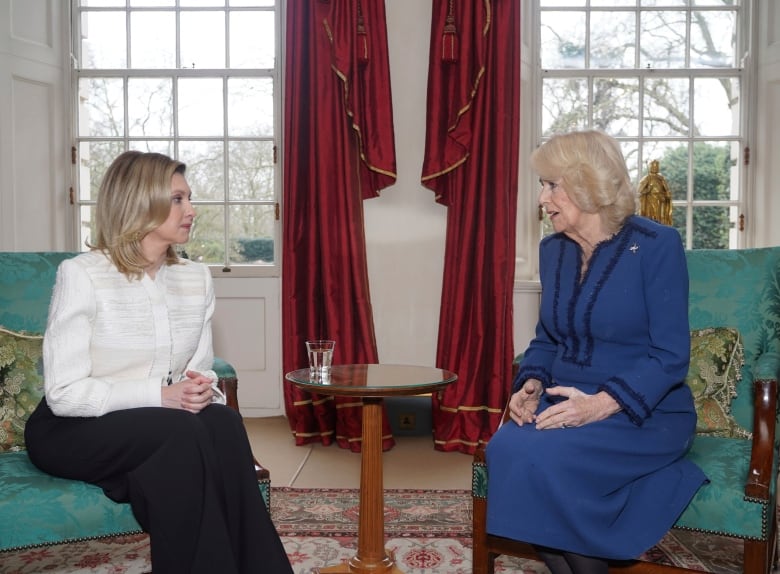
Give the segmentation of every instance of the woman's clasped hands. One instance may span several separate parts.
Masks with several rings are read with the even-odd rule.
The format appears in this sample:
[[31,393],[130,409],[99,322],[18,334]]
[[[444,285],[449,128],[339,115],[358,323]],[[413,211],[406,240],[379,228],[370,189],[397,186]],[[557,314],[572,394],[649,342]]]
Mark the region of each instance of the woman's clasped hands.
[[[510,418],[519,426],[530,423],[535,423],[537,429],[571,428],[602,420],[618,412],[620,408],[616,401],[610,395],[603,391],[593,395],[585,393],[574,387],[560,386],[553,386],[544,390],[541,382],[536,379],[528,379],[518,391],[511,396],[509,403],[509,410]],[[538,414],[536,412],[543,392],[565,399],[555,403]]]
[[166,386],[162,386],[162,407],[186,410],[193,413],[198,413],[211,403],[214,396],[214,392],[211,379],[195,371],[186,371],[186,378]]
[[535,412],[538,407],[543,388],[541,381],[534,379],[528,379],[518,391],[511,396],[508,407],[509,409],[510,418],[520,426],[524,424],[534,422],[536,418]]

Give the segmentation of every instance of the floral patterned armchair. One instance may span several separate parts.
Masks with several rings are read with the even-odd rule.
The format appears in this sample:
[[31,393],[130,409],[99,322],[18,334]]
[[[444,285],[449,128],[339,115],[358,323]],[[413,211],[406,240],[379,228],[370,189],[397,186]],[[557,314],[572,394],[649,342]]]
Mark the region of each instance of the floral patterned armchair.
[[[692,346],[691,364],[687,380],[694,394],[698,413],[697,435],[688,456],[700,466],[711,481],[701,487],[673,528],[737,538],[743,541],[743,571],[751,574],[770,573],[777,561],[777,470],[778,466],[777,407],[777,380],[780,373],[780,247],[738,250],[697,250],[686,252],[690,281],[689,312]],[[473,462],[473,573],[493,574],[495,558],[501,554],[537,559],[532,547],[526,543],[494,536],[486,532],[487,474],[483,449],[478,449]],[[610,571],[633,572],[691,571],[669,564],[656,562],[644,556],[636,561],[611,565]]]

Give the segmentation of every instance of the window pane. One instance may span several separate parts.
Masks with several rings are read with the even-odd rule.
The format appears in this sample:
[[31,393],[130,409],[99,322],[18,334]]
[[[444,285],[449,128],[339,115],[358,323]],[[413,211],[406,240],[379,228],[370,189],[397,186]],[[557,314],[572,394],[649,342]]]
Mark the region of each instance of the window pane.
[[726,206],[722,207],[718,206],[693,206],[693,234],[692,249],[729,249],[729,235],[732,223],[729,216],[730,208]]
[[584,12],[541,12],[541,56],[542,68],[552,69],[575,68],[581,69],[585,67],[585,42],[586,20]]
[[690,0],[692,5],[697,6],[739,6],[742,2],[742,0]]
[[639,96],[638,92],[639,82],[638,78],[629,79],[609,78],[595,78],[594,82],[593,95],[593,127],[604,131],[615,137],[628,136],[637,136],[639,132],[639,120],[637,112],[639,108]]
[[104,69],[125,68],[127,64],[126,45],[126,21],[124,12],[83,12],[81,20],[81,58],[80,67],[87,69]]
[[130,122],[129,132],[131,136],[140,137],[169,137],[173,134],[172,115],[173,109],[172,82],[170,78],[128,78],[128,107]]
[[578,7],[585,6],[587,0],[540,0],[541,7]]
[[591,55],[590,68],[635,68],[636,20],[634,12],[608,12],[596,11],[591,14],[591,30],[590,51]]
[[700,12],[692,12],[691,41],[691,67],[700,68],[736,67],[736,14],[731,11],[714,11]]
[[637,141],[625,140],[620,142],[621,150],[623,154],[632,182],[638,182],[638,170],[637,166],[638,162],[638,145]]
[[640,0],[640,4],[644,7],[663,6],[667,7],[680,6],[687,6],[690,0]]
[[176,68],[176,53],[175,14],[171,12],[131,12],[131,67],[136,69],[143,68],[159,69],[164,68]]
[[108,141],[106,142],[82,142],[79,146],[79,200],[96,200],[103,175],[112,161],[124,151],[124,141]]
[[[259,205],[230,206],[230,223],[231,233],[229,241],[229,261],[233,263],[273,263],[273,243],[275,220],[275,206]],[[217,264],[224,264],[224,210],[223,206],[196,206],[196,216],[190,241],[182,247],[189,258],[206,263]]]
[[685,136],[689,134],[690,128],[689,105],[689,80],[685,78],[658,78],[645,80],[643,133],[646,137]]
[[591,7],[617,7],[636,6],[636,0],[591,0]]
[[263,7],[271,7],[275,5],[275,0],[229,0],[229,5],[233,7],[256,7],[254,6]]
[[672,205],[672,219],[673,221],[672,226],[677,229],[683,239],[685,240],[687,232],[687,213],[685,205]]
[[588,124],[588,96],[587,81],[583,78],[570,78],[564,79],[544,78],[543,83],[543,108],[542,113],[543,135],[547,136],[557,133],[586,128]]
[[648,11],[640,13],[640,67],[657,68],[663,68],[686,67],[686,19],[684,11]]
[[194,78],[190,79],[179,79],[178,86],[178,127],[179,135],[186,136],[220,136],[224,134],[223,123],[223,95],[222,80],[218,78]]
[[126,0],[81,0],[81,5],[85,7],[120,7],[125,8]]
[[731,148],[728,143],[720,142],[707,143],[701,142],[694,144],[694,180],[693,184],[694,200],[728,200],[732,199],[731,186],[731,177],[732,167],[737,163],[731,155]]
[[236,200],[254,200],[273,201],[275,197],[274,181],[273,142],[269,141],[235,141],[230,143],[229,150],[230,198]]
[[727,136],[739,134],[740,116],[740,83],[738,78],[696,78],[694,82],[694,116],[697,135],[704,136]]
[[269,78],[229,78],[228,83],[228,134],[235,136],[269,137],[273,135],[274,105],[273,96],[273,81]]
[[193,260],[213,264],[223,264],[225,260],[225,222],[224,218],[225,208],[221,205],[195,205],[196,214],[189,242],[182,246],[186,255]]
[[93,205],[82,205],[79,210],[80,214],[79,231],[79,243],[78,247],[82,249],[87,245],[93,242],[95,238],[95,215],[96,207]]
[[225,0],[179,0],[180,6],[185,7],[223,7],[225,4]]
[[130,0],[130,5],[134,7],[169,7],[175,5],[175,0]]
[[183,12],[180,16],[181,28],[180,32],[181,52],[181,66],[185,68],[203,69],[216,68],[222,68],[226,67],[225,46],[225,12],[199,11],[197,12]]
[[193,192],[194,201],[203,200],[224,200],[225,196],[224,157],[222,141],[191,141],[187,140],[179,142],[179,159],[187,164],[186,175],[187,180]]
[[124,137],[124,115],[123,82],[122,78],[106,78],[95,77],[79,79],[78,116],[78,127],[80,136],[93,137]]
[[230,12],[230,64],[232,68],[273,68],[275,61],[275,29],[274,14],[270,12]]
[[131,140],[130,145],[130,149],[145,152],[161,153],[170,157],[175,157],[173,141],[171,140]]
[[230,245],[230,258],[231,262],[248,263],[273,263],[273,242],[275,222],[275,206],[263,205],[235,205],[230,207],[230,226],[231,230]]

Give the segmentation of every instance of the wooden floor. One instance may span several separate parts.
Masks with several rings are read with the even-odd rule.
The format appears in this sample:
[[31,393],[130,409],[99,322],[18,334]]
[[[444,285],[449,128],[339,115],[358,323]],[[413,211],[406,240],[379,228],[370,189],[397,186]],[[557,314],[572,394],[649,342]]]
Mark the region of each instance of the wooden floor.
[[[335,445],[324,447],[320,444],[296,447],[286,417],[269,417],[264,418],[246,418],[245,423],[255,456],[271,473],[272,486],[286,486],[302,488],[359,488],[360,455],[340,448]],[[471,490],[471,456],[459,453],[447,453],[434,450],[432,436],[398,436],[394,447],[383,455],[384,485],[385,489],[424,489]]]

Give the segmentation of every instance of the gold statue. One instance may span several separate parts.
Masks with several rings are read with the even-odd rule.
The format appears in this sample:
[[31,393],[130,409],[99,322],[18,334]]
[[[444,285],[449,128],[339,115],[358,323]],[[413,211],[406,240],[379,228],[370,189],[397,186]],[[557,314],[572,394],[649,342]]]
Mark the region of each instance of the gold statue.
[[645,216],[667,225],[672,225],[672,199],[669,187],[665,179],[659,172],[659,160],[651,160],[649,167],[649,172],[640,182],[639,186],[640,208],[640,215]]

